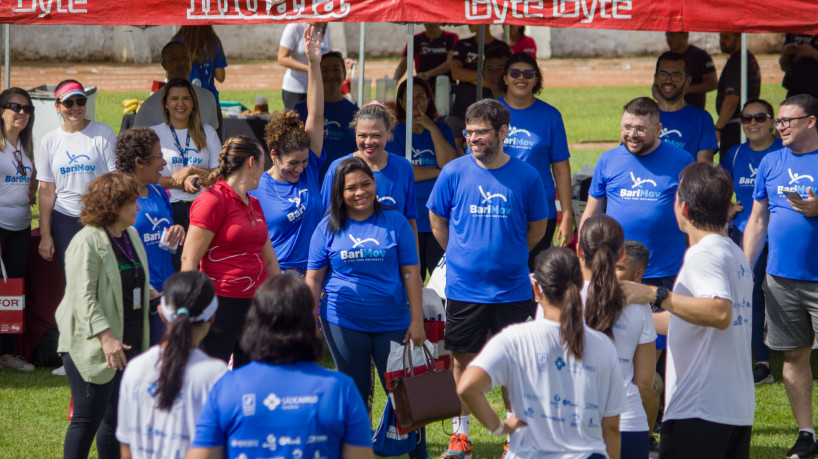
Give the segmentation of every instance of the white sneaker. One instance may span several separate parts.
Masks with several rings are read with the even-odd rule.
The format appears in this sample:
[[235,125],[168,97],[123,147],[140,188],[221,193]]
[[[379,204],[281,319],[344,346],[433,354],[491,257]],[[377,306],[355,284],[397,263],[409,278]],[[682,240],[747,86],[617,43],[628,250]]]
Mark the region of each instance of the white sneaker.
[[64,365],[52,371],[52,375],[63,376],[67,375],[66,374]]

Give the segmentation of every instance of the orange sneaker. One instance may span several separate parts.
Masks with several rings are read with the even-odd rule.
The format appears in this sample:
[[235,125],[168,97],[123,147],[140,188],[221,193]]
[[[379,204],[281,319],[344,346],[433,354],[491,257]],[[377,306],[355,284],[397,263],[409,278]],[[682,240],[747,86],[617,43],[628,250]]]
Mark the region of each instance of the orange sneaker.
[[440,455],[441,459],[471,459],[472,455],[472,444],[468,437],[462,434],[452,434],[449,445],[446,451]]
[[507,437],[503,444],[503,452],[501,457],[504,458],[507,456],[509,447],[509,442],[508,437]]

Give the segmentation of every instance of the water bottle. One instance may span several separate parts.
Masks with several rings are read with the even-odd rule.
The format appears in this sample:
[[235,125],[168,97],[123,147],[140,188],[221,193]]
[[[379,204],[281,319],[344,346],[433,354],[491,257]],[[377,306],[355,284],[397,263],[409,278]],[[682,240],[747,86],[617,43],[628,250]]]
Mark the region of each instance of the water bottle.
[[449,116],[451,103],[451,85],[449,77],[446,75],[438,75],[435,80],[435,103],[439,117]]

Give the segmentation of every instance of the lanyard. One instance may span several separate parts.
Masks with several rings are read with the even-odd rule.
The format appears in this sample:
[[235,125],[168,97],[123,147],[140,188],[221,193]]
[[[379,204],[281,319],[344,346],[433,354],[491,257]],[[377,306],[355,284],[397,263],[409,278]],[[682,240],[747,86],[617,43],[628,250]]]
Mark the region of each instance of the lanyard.
[[168,126],[174,138],[175,145],[181,156],[183,160],[183,167],[188,166],[188,160],[187,155],[190,139],[189,129],[188,128],[186,141],[184,150],[183,149],[176,133],[175,129],[172,125],[168,123]]
[[126,258],[129,261],[133,264],[134,268],[135,276],[137,280],[137,285],[140,276],[138,267],[137,266],[137,259],[130,241],[127,231],[123,231],[123,238],[124,245],[119,242],[107,229],[104,229],[112,242]]

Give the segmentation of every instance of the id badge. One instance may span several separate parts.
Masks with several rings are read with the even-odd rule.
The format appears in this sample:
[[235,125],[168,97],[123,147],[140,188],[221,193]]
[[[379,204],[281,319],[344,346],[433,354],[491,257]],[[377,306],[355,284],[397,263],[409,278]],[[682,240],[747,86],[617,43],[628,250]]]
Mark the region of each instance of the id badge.
[[141,288],[135,288],[133,291],[133,310],[137,310],[141,309],[141,305],[142,297]]

